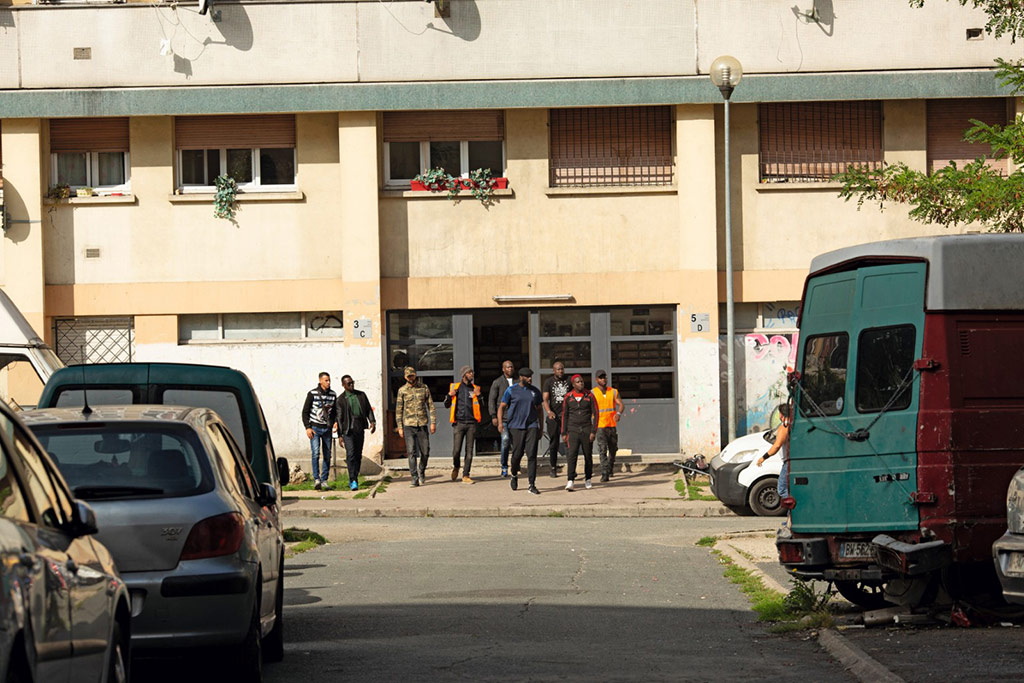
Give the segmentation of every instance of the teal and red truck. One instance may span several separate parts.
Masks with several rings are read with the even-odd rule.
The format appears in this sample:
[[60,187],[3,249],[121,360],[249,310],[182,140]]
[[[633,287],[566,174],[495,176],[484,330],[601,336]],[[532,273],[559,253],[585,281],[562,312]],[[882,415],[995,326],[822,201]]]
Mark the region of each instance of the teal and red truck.
[[976,234],[905,239],[860,245],[823,254],[813,260],[803,294],[796,370],[789,381],[796,410],[789,443],[790,524],[776,539],[781,563],[797,578],[832,580],[842,595],[865,607],[929,604],[938,598],[998,588],[992,563],[992,544],[1006,529],[1006,487],[1024,462],[1024,235]]

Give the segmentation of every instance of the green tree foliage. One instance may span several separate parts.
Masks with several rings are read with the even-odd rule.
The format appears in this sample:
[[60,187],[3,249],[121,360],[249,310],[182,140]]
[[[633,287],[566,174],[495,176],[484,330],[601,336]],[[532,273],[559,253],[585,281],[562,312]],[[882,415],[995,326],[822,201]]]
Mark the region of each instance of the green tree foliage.
[[[844,184],[839,196],[848,201],[855,197],[859,208],[866,201],[877,202],[882,210],[887,202],[912,206],[909,216],[919,222],[939,224],[946,227],[977,222],[996,232],[1024,232],[1024,121],[1018,117],[1005,126],[989,125],[973,119],[964,140],[990,146],[990,159],[1010,158],[1016,170],[1007,176],[1000,175],[986,164],[986,156],[960,167],[953,163],[930,174],[912,169],[904,163],[888,164],[874,171],[853,167],[834,178]],[[1012,42],[1024,35],[1024,3],[1017,0],[957,0],[960,4],[982,9],[990,17],[985,30],[997,37],[1008,35]],[[1010,61],[998,59],[995,74],[1002,86],[1016,95],[1024,94],[1024,60]],[[910,0],[911,5],[921,7],[926,0]]]

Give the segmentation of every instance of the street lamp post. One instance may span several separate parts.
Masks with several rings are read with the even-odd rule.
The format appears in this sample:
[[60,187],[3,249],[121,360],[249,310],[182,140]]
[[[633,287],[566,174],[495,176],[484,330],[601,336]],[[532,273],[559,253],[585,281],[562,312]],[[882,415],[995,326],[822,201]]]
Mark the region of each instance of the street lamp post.
[[727,350],[727,388],[728,442],[732,442],[736,437],[736,407],[734,329],[734,308],[731,211],[731,165],[730,142],[730,97],[742,78],[742,66],[736,58],[727,55],[716,58],[711,66],[710,77],[714,85],[718,87],[724,99],[725,177],[724,194],[725,216],[726,304],[727,334],[726,344]]

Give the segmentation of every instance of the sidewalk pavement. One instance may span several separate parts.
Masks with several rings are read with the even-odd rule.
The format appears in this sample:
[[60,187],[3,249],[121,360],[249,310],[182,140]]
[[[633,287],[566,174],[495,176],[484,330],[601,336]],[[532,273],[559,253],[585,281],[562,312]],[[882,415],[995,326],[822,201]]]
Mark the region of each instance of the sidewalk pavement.
[[575,492],[565,491],[566,477],[551,478],[546,469],[539,471],[536,482],[541,495],[529,494],[527,478],[521,473],[517,492],[510,489],[509,480],[496,474],[483,476],[468,484],[450,479],[450,469],[436,473],[432,468],[428,473],[425,485],[413,488],[408,474],[394,477],[383,492],[376,486],[372,497],[357,499],[349,491],[284,491],[282,514],[286,516],[331,517],[527,517],[544,516],[587,517],[705,517],[734,514],[718,501],[697,501],[683,499],[675,489],[674,483],[680,476],[676,473],[649,469],[615,474],[609,483],[600,483],[598,475],[593,478],[593,489],[585,490],[583,476],[577,476]]

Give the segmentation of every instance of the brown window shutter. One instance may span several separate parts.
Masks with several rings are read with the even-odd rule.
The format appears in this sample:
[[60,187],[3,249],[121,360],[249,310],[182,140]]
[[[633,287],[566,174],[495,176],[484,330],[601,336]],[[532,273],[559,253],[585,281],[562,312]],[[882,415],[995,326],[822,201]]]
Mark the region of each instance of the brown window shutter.
[[661,106],[617,107],[557,109],[550,110],[550,138],[549,181],[551,186],[666,185],[672,183],[674,162],[671,145],[672,114],[669,107]]
[[[964,132],[973,125],[969,121],[975,119],[990,125],[1006,125],[1008,120],[1006,98],[980,98],[976,99],[945,99],[927,100],[927,159],[929,174],[955,160],[959,168],[979,157],[991,155],[991,148],[987,145],[963,141]],[[988,159],[988,165],[1005,176],[1008,172],[1008,161],[1004,159]]]
[[50,119],[50,148],[52,153],[69,152],[129,152],[129,129],[127,117],[98,117],[94,118]]
[[771,103],[759,105],[759,136],[760,178],[762,182],[823,182],[853,165],[872,169],[879,168],[883,160],[882,129],[882,110],[880,101],[856,101],[852,102],[825,102]]
[[193,149],[284,148],[296,146],[295,118],[293,114],[271,115],[218,115],[180,116],[175,118],[175,143],[177,149]]
[[504,140],[504,110],[473,110],[471,111],[409,111],[385,112],[383,116],[383,138],[385,142],[462,141],[489,141]]

